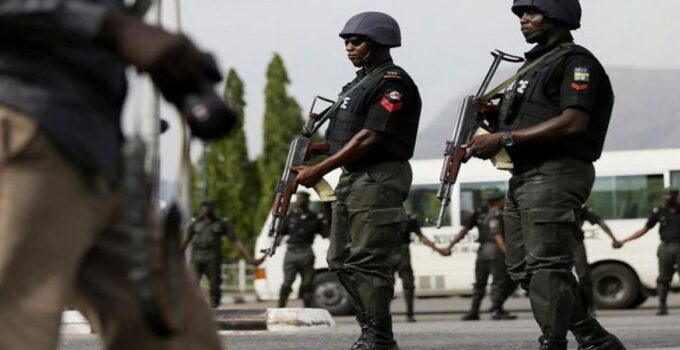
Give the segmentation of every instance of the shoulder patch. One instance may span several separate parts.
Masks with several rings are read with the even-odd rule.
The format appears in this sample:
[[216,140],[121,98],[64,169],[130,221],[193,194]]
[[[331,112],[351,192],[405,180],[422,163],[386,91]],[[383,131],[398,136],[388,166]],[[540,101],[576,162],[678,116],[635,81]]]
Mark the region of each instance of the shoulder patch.
[[589,82],[590,74],[590,70],[588,67],[578,66],[574,68],[574,72],[573,81],[576,82],[583,82],[587,83]]
[[399,71],[391,70],[385,72],[383,78],[388,79],[402,79],[402,76],[400,72]]
[[659,207],[654,207],[652,210],[652,212],[656,214],[657,213],[660,211]]
[[572,82],[570,85],[572,89],[579,92],[587,90],[589,86],[590,76],[590,68],[582,66],[576,66],[574,69]]
[[399,110],[403,108],[402,94],[396,90],[390,89],[386,91],[386,92],[380,103],[383,108],[389,112],[394,112]]

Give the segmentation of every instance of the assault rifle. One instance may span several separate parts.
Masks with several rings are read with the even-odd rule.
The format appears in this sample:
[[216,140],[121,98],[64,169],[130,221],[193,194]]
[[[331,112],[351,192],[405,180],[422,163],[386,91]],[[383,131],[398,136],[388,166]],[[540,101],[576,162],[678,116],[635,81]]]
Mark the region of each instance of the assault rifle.
[[[487,133],[492,129],[481,113],[483,108],[491,99],[495,98],[498,91],[504,84],[493,90],[488,94],[484,94],[502,60],[515,63],[524,62],[523,58],[507,54],[499,50],[490,52],[494,59],[492,64],[476,94],[466,96],[462,101],[459,108],[458,117],[451,139],[446,141],[444,156],[445,156],[440,176],[440,184],[437,197],[441,201],[441,205],[436,225],[439,229],[443,224],[447,209],[450,202],[451,192],[456,181],[462,163],[466,161],[466,149],[462,147],[469,142],[475,135]],[[504,148],[491,160],[497,168],[507,170],[512,169],[512,163]]]
[[[275,197],[271,212],[272,218],[269,229],[269,236],[274,238],[270,248],[260,250],[270,257],[274,255],[282,233],[284,219],[287,215],[292,195],[296,193],[298,185],[296,179],[297,173],[290,169],[303,164],[307,158],[310,150],[311,138],[318,127],[316,124],[319,120],[318,115],[313,113],[317,100],[321,100],[333,104],[337,102],[320,96],[315,96],[310,111],[309,116],[304,125],[301,134],[291,142],[285,166],[280,180],[277,185]],[[334,201],[335,197],[332,187],[323,178],[313,187],[322,202],[327,202]]]

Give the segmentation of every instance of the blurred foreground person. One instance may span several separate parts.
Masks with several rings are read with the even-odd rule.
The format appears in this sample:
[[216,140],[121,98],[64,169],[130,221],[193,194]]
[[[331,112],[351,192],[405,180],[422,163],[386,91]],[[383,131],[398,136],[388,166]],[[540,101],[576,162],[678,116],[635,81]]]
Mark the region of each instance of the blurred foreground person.
[[[121,212],[122,146],[120,115],[126,91],[125,66],[130,65],[149,73],[166,98],[179,107],[185,98],[219,79],[219,73],[213,63],[184,36],[169,33],[126,14],[122,0],[44,0],[40,1],[2,0],[0,4],[0,25],[2,48],[0,52],[0,325],[0,349],[48,350],[56,347],[64,304],[68,301],[76,305],[95,325],[107,348],[112,350],[157,349],[221,349],[211,311],[184,268],[178,271],[185,312],[173,336],[162,336],[152,331],[145,321],[131,281],[130,233],[118,227]],[[234,122],[225,114],[224,126],[228,129]]]

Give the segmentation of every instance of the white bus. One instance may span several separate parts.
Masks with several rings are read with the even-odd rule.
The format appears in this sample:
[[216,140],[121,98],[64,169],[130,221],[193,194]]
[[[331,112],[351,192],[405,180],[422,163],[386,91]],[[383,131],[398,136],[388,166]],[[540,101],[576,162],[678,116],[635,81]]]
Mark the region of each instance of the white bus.
[[[624,237],[643,226],[651,209],[661,204],[661,192],[664,186],[680,186],[680,149],[605,152],[600,160],[595,163],[597,177],[588,204],[598,214],[604,219],[618,238]],[[611,249],[611,241],[600,228],[585,223],[586,247],[592,270],[595,303],[602,308],[629,308],[638,306],[646,299],[647,291],[655,289],[658,270],[656,252],[659,241],[657,229],[617,250]],[[474,159],[463,165],[456,185],[453,191],[449,214],[445,226],[438,230],[427,222],[435,219],[440,206],[436,196],[442,159],[413,160],[413,185],[406,205],[407,211],[417,214],[425,223],[421,231],[440,246],[447,246],[471,211],[482,204],[481,190],[490,187],[498,187],[505,190],[510,174],[493,168],[489,162]],[[455,246],[451,257],[442,257],[414,240],[411,249],[417,296],[471,295],[477,246],[475,242],[477,233],[474,229],[465,239]],[[314,304],[338,315],[350,312],[348,296],[332,273],[328,272],[325,258],[329,241],[318,236],[314,243],[316,276],[314,286]],[[276,255],[265,262],[258,271],[255,286],[258,297],[263,300],[276,300],[283,277],[282,265],[286,246],[285,239]],[[272,240],[267,234],[267,221],[256,243],[256,249],[265,248]],[[335,172],[326,177],[333,183],[339,174]],[[401,283],[397,280],[395,291],[401,292]]]

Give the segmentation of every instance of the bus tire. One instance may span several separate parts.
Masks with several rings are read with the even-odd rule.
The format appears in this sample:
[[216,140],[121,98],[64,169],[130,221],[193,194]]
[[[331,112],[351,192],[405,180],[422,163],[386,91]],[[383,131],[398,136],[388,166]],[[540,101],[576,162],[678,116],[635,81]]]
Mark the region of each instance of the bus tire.
[[339,280],[335,273],[327,272],[320,272],[315,275],[313,287],[313,295],[312,306],[316,308],[320,308],[328,310],[333,315],[349,315],[352,310],[352,306],[351,297]]
[[591,271],[594,291],[593,296],[595,307],[602,309],[621,309],[628,308],[634,305],[640,296],[641,290],[640,282],[636,275],[631,269],[624,265],[616,263],[606,263],[597,266]]

